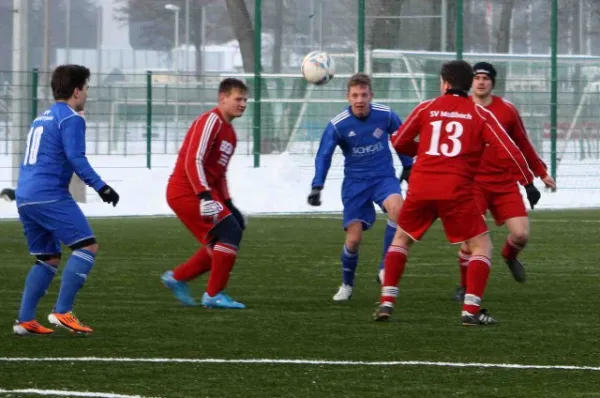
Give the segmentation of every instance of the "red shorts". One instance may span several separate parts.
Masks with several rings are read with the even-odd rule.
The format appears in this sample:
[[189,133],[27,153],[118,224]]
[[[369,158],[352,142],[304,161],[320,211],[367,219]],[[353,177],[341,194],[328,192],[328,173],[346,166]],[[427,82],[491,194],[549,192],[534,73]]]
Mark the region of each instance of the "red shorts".
[[461,243],[482,234],[487,232],[488,228],[473,196],[467,195],[453,199],[437,200],[413,200],[409,192],[406,199],[401,209],[398,219],[398,227],[406,233],[414,240],[419,241],[433,223],[438,217],[441,219],[446,236],[449,242],[453,244]]
[[519,186],[515,184],[510,186],[504,185],[496,187],[485,184],[476,183],[474,189],[476,201],[481,213],[485,215],[488,209],[490,211],[497,225],[499,226],[504,224],[506,220],[517,217],[527,217],[528,215],[523,198],[519,189]]
[[219,201],[224,209],[219,214],[211,217],[204,217],[200,215],[200,200],[195,194],[187,195],[181,195],[167,188],[167,201],[170,207],[175,213],[180,220],[192,233],[201,244],[206,245],[212,242],[214,238],[211,234],[212,229],[227,216],[231,215],[230,210],[225,205],[219,194],[211,191],[211,195],[213,199]]

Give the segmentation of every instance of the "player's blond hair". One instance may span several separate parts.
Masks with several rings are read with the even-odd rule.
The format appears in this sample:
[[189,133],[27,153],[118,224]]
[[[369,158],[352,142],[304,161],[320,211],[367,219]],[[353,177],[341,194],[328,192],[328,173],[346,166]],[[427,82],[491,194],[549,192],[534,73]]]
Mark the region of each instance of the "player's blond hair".
[[367,74],[363,73],[357,73],[355,74],[349,78],[347,85],[347,92],[349,92],[352,87],[359,86],[368,86],[369,90],[372,91],[372,86],[371,79]]

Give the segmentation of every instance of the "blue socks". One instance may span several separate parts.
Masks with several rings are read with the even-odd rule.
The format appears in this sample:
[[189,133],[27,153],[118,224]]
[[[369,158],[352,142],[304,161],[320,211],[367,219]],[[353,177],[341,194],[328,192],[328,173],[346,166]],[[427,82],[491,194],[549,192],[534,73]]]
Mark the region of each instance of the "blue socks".
[[18,318],[19,322],[27,322],[35,319],[37,306],[40,300],[45,294],[57,272],[57,268],[45,262],[39,260],[33,266],[26,277],[25,286]]
[[353,286],[354,282],[355,274],[358,262],[358,252],[350,252],[344,244],[343,252],[342,250],[341,258],[343,274],[343,284]]
[[387,224],[385,231],[384,237],[383,252],[381,261],[379,265],[379,271],[385,268],[384,262],[388,249],[392,242],[397,229],[397,224],[388,219]]
[[58,298],[54,312],[62,314],[72,311],[74,300],[77,293],[85,283],[86,279],[94,264],[95,260],[95,254],[87,250],[79,249],[73,252],[67,263],[65,268],[62,273],[62,280]]

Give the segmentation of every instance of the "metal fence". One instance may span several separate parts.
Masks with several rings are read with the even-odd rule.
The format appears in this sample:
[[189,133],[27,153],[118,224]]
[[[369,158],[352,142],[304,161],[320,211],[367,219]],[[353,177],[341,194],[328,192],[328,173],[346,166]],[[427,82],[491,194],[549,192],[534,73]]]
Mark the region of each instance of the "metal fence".
[[[341,0],[294,2],[286,0],[257,0],[245,2],[250,14],[250,29],[242,36],[236,33],[235,14],[229,13],[230,23],[222,17],[228,13],[222,2],[199,1],[201,14],[193,6],[187,16],[188,1],[171,2],[182,12],[175,15],[179,27],[172,36],[156,28],[156,35],[165,38],[175,37],[172,50],[155,50],[170,68],[145,70],[143,58],[132,64],[107,65],[117,59],[139,59],[135,56],[108,57],[104,48],[102,59],[85,57],[90,51],[79,53],[71,49],[71,60],[92,66],[90,97],[86,110],[88,153],[141,157],[140,166],[152,167],[152,154],[175,154],[192,120],[216,104],[216,89],[221,78],[232,76],[243,78],[251,88],[249,105],[245,116],[235,121],[240,143],[238,153],[253,155],[255,166],[259,166],[261,154],[282,153],[314,155],[322,131],[328,120],[345,106],[345,79],[357,71],[369,72],[374,79],[375,100],[391,106],[402,118],[417,104],[438,94],[438,73],[441,62],[462,57],[470,62],[485,61],[494,63],[499,72],[496,91],[514,103],[521,112],[533,142],[555,174],[561,165],[600,163],[600,59],[592,28],[600,10],[600,3],[586,0],[514,0],[435,0],[428,2],[412,0]],[[26,72],[0,71],[0,153],[18,158],[31,120],[51,103],[48,85],[50,71],[39,64],[37,68]],[[299,64],[303,54],[317,48],[327,51],[336,59],[336,77],[326,86],[310,86],[299,75]],[[237,37],[241,51],[220,50],[219,43]],[[68,60],[60,48],[50,56],[50,66]],[[158,14],[164,7],[164,2],[149,0],[143,4]],[[179,40],[180,29],[186,38]],[[211,28],[217,37],[210,38]],[[177,46],[183,40],[186,47]]]

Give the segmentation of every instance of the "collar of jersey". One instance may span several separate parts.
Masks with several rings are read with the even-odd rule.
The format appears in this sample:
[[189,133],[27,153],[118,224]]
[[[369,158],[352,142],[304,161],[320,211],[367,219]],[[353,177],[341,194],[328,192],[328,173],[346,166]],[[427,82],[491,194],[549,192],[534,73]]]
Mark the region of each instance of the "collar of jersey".
[[455,89],[451,88],[446,91],[445,95],[457,95],[461,96],[465,98],[468,98],[468,93],[465,91],[459,89]]
[[372,111],[372,103],[369,103],[369,113],[367,113],[367,115],[363,117],[359,117],[355,115],[352,111],[352,107],[350,106],[348,106],[348,110],[350,114],[351,115],[355,118],[361,121],[365,121],[370,115]]

